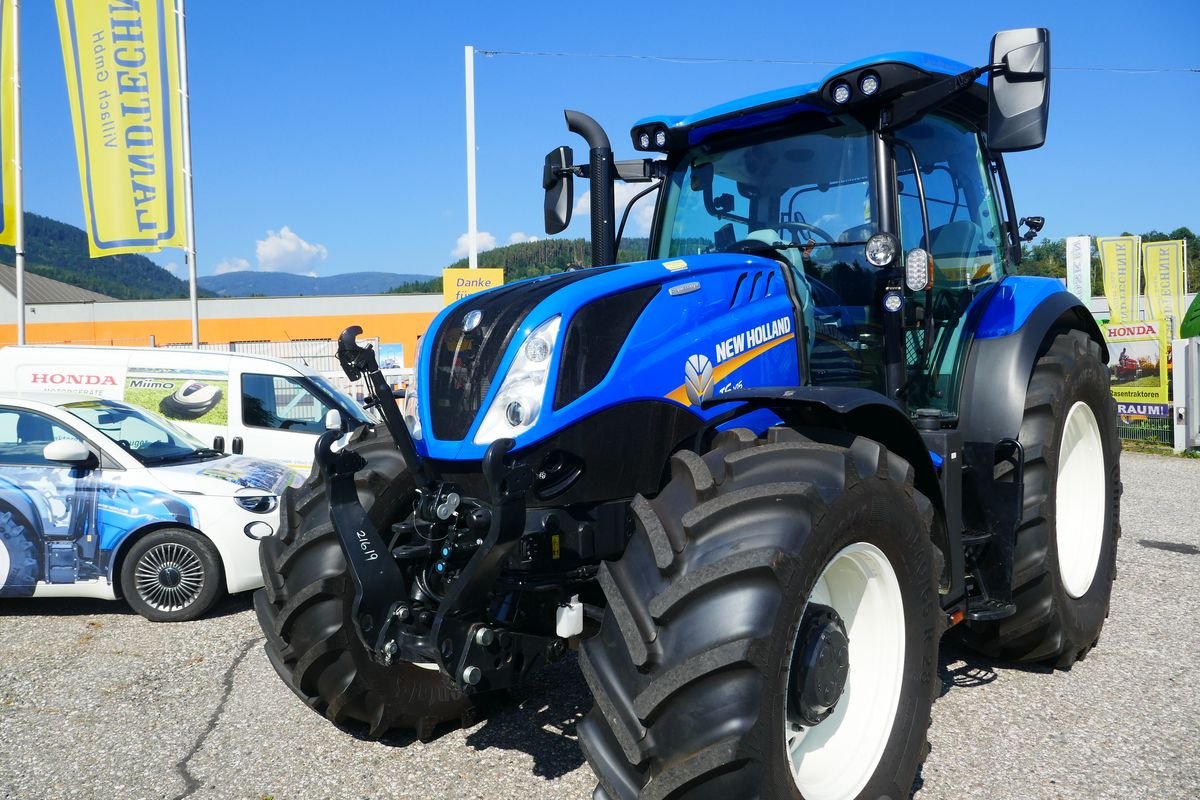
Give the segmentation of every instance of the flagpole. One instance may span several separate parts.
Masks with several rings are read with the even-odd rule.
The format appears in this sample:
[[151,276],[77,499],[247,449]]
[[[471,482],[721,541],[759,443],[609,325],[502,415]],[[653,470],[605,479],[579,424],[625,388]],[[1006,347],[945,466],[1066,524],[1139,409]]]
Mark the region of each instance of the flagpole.
[[478,267],[477,221],[476,208],[476,156],[475,133],[474,80],[474,47],[469,45],[465,47],[465,91],[466,113],[468,220],[468,241],[469,267],[473,269]]
[[15,174],[14,206],[15,210],[15,239],[14,244],[15,256],[17,319],[17,344],[26,343],[24,267],[25,260],[24,243],[23,165],[21,130],[21,97],[19,31],[19,0],[11,0],[11,12],[12,42],[14,65],[13,85],[14,107],[13,147]]
[[188,79],[184,0],[175,0],[177,23],[178,50],[179,54],[181,117],[186,228],[185,260],[188,265],[192,347],[198,347],[200,342],[199,329],[194,211],[190,131],[190,100],[188,88]]

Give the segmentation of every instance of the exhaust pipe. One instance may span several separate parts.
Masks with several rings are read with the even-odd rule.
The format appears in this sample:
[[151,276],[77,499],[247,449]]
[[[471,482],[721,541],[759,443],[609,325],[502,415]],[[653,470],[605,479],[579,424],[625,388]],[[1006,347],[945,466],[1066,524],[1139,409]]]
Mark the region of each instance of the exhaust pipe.
[[614,162],[609,138],[601,126],[591,117],[581,112],[566,110],[565,115],[568,129],[584,138],[589,146],[589,172],[590,186],[592,266],[601,266],[614,264],[616,260],[615,231]]

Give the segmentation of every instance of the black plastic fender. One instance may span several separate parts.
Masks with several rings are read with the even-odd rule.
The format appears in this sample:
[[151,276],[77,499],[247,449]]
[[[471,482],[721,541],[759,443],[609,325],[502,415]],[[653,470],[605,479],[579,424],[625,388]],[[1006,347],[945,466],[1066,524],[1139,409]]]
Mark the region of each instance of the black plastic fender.
[[1016,439],[1019,435],[1029,380],[1038,357],[1049,344],[1049,334],[1055,330],[1079,329],[1098,342],[1107,361],[1108,354],[1106,342],[1090,312],[1073,294],[1063,291],[1048,295],[1029,315],[1022,326],[1006,336],[972,340],[968,355],[959,397],[959,420],[964,442],[984,442],[992,444],[1006,438]]
[[872,439],[907,460],[915,471],[915,486],[941,511],[944,507],[940,484],[928,448],[907,413],[897,404],[878,392],[859,388],[824,386],[804,386],[800,387],[764,387],[732,391],[722,394],[703,403],[702,407],[709,408],[722,403],[739,402],[744,404],[736,411],[743,413],[765,408],[778,415],[788,427],[832,429]]

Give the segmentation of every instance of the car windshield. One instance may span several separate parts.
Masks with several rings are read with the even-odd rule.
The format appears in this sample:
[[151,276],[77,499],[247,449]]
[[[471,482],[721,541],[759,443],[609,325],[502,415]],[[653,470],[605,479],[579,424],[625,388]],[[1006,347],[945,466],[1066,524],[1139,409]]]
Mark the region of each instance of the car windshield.
[[66,403],[63,408],[101,432],[144,465],[159,465],[217,458],[224,454],[205,446],[190,435],[163,419],[131,406],[102,399]]

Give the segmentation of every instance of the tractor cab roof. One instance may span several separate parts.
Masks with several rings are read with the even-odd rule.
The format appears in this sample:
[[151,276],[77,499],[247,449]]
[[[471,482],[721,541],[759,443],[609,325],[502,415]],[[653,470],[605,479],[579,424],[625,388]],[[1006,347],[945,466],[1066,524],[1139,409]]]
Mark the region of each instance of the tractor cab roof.
[[[640,150],[674,150],[698,144],[718,134],[770,125],[805,112],[828,114],[872,111],[902,95],[940,80],[967,72],[970,65],[923,52],[903,51],[877,55],[849,63],[830,72],[819,81],[763,92],[720,104],[690,115],[656,115],[639,120],[632,128],[634,147]],[[986,125],[987,103],[985,78],[980,77],[955,105],[957,110],[982,127]],[[864,92],[864,79],[874,77],[874,90]],[[666,134],[655,142],[656,134],[661,131]]]

